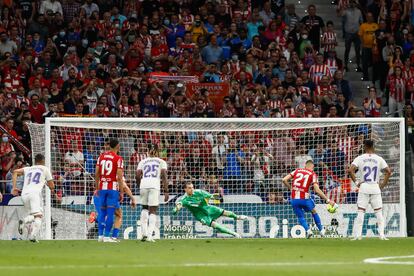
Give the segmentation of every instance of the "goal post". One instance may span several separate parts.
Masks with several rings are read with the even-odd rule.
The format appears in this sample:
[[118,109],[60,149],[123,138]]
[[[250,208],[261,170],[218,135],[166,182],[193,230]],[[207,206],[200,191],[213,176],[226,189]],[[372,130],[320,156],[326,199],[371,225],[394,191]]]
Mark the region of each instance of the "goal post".
[[[119,139],[121,146],[120,154],[125,162],[125,177],[139,203],[139,189],[135,182],[135,172],[137,163],[146,156],[146,145],[151,142],[159,145],[161,158],[167,160],[170,198],[166,203],[161,195],[156,236],[161,238],[224,237],[198,222],[185,209],[174,217],[171,211],[175,202],[183,195],[182,184],[191,182],[198,188],[217,194],[217,200],[211,200],[210,204],[248,216],[249,220],[243,222],[220,218],[219,222],[239,232],[244,237],[259,237],[292,238],[305,236],[303,229],[298,223],[289,202],[289,191],[283,186],[281,179],[294,169],[301,166],[309,159],[313,159],[316,165],[315,169],[320,185],[325,193],[341,206],[335,214],[328,213],[325,204],[317,196],[312,195],[324,224],[332,237],[342,237],[351,235],[356,215],[356,203],[357,187],[348,177],[347,170],[353,159],[362,152],[362,141],[367,138],[374,140],[378,154],[384,157],[393,172],[389,185],[382,191],[387,236],[407,236],[405,201],[405,124],[403,118],[291,118],[287,119],[259,118],[248,119],[232,118],[71,118],[47,118],[45,125],[31,124],[29,128],[32,136],[32,153],[44,152],[46,159],[46,164],[53,172],[59,193],[63,195],[61,204],[54,201],[47,188],[45,196],[45,222],[44,238],[49,239],[88,239],[96,237],[96,226],[88,221],[89,214],[94,210],[92,195],[94,187],[94,165],[98,156],[104,149],[105,139],[113,137]],[[123,223],[120,236],[127,239],[140,238],[140,207],[133,209],[128,205],[128,199],[122,203]],[[372,237],[378,233],[373,211],[368,209],[365,219],[363,234]],[[312,225],[311,215],[306,220]]]

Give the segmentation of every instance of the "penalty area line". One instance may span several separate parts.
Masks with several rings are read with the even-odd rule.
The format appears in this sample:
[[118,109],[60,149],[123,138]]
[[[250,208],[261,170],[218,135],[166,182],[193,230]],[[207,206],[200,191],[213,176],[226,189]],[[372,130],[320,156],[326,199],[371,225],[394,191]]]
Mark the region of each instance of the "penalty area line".
[[[378,264],[397,265],[414,265],[414,255],[408,255],[406,256],[388,256],[384,257],[372,258],[364,259],[363,262],[367,264]],[[408,258],[413,258],[413,261],[395,261],[393,260],[406,259],[410,259]]]
[[359,264],[356,262],[301,262],[303,263],[295,262],[276,262],[258,263],[243,262],[239,263],[193,263],[171,264],[141,264],[107,265],[73,265],[69,264],[63,265],[33,265],[35,266],[27,265],[8,265],[4,266],[0,265],[0,270],[28,270],[35,269],[39,270],[62,269],[109,269],[132,268],[180,268],[203,267],[272,267],[295,266],[325,266],[346,265]]

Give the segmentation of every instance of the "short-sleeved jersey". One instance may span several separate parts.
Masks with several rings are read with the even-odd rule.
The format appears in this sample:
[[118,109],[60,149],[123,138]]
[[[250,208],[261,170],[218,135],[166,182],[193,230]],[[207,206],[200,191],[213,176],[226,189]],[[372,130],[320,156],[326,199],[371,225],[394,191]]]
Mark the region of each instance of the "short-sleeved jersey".
[[362,183],[360,187],[359,192],[371,194],[377,194],[381,193],[379,186],[379,181],[383,170],[388,167],[386,161],[381,157],[375,154],[363,154],[357,157],[356,157],[352,164],[358,168],[357,177]]
[[40,165],[34,165],[36,166],[26,167],[24,169],[24,182],[22,191],[22,195],[25,194],[35,193],[40,194],[47,181],[53,180],[50,170],[46,166]]
[[149,157],[140,161],[137,168],[138,172],[140,169],[142,172],[142,177],[140,185],[140,188],[151,188],[160,190],[161,174],[161,170],[167,170],[167,163],[163,160],[159,158],[155,157]]
[[99,190],[119,190],[119,184],[117,180],[117,170],[119,169],[123,170],[123,161],[122,157],[111,151],[103,153],[99,156],[97,163],[97,168],[100,172],[100,177]]
[[213,195],[203,190],[198,190],[196,189],[191,196],[186,194],[183,197],[179,202],[185,207],[192,213],[194,214],[196,213],[203,212],[203,208],[209,206],[208,201],[209,199],[213,197]]
[[289,174],[293,177],[292,186],[291,198],[294,199],[307,199],[311,196],[309,194],[309,190],[310,186],[314,183],[317,183],[317,177],[315,173],[311,170],[303,168],[299,169],[297,169],[291,173]]

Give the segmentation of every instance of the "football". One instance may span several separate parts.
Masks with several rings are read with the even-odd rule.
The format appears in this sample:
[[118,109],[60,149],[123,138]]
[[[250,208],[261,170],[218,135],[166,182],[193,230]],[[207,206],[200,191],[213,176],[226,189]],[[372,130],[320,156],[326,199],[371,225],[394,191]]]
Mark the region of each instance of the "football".
[[335,213],[338,207],[338,205],[336,204],[333,206],[329,204],[327,204],[327,209],[329,213]]

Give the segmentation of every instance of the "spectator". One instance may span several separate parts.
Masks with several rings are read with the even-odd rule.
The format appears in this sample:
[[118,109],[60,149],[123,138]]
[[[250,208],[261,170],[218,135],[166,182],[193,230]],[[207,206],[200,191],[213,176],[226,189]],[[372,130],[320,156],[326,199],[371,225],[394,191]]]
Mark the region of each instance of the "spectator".
[[68,79],[63,82],[62,91],[62,92],[64,95],[68,95],[70,91],[74,88],[79,88],[84,84],[80,80],[76,78],[77,74],[77,72],[75,68],[70,68],[68,71]]
[[[6,183],[6,187],[5,192],[7,193],[11,193],[13,187],[12,180],[12,172],[17,169],[19,169],[25,167],[25,165],[22,159],[17,158],[15,159],[15,163],[13,166],[7,173],[5,177]],[[17,177],[17,180],[16,185],[17,189],[22,190],[24,183],[24,175],[21,175]]]
[[19,138],[14,128],[14,120],[12,118],[8,118],[10,119],[7,119],[5,124],[4,126],[8,133],[8,134],[17,139]]
[[[80,91],[75,88],[76,89],[72,89],[69,94],[70,98],[64,103],[64,109],[65,113],[70,114],[76,114],[77,110],[76,107],[79,102],[81,105],[81,96]],[[83,105],[82,108],[83,110]]]
[[369,90],[369,95],[368,97],[364,99],[363,105],[365,112],[365,116],[368,117],[380,117],[381,113],[381,98],[377,96],[377,93],[375,87],[370,87]]
[[41,4],[39,10],[39,14],[45,14],[50,11],[54,13],[58,13],[63,14],[63,12],[62,7],[60,2],[55,0],[44,0]]
[[204,82],[212,82],[216,83],[221,82],[220,76],[217,71],[217,64],[213,63],[209,65],[208,68],[203,75],[203,78]]
[[389,76],[387,81],[387,85],[389,92],[389,112],[393,117],[398,113],[402,117],[403,108],[405,93],[406,86],[406,82],[403,76],[401,67],[394,67],[394,73]]
[[344,79],[343,76],[343,72],[340,70],[336,70],[334,76],[333,84],[335,84],[338,90],[338,92],[342,93],[345,99],[345,102],[347,106],[350,100],[351,101],[353,97],[353,95],[351,87],[349,81]]
[[[271,9],[271,5],[270,1],[266,1],[263,5],[263,10],[259,12],[260,18],[261,18],[264,25],[267,26],[268,26],[271,21],[275,19],[276,15],[275,14]],[[258,33],[257,31],[255,35],[259,34]],[[249,24],[248,22],[247,27]],[[252,38],[251,36],[250,38]]]
[[0,56],[2,57],[7,53],[14,54],[12,55],[17,54],[17,50],[18,50],[17,46],[15,42],[10,40],[6,32],[2,31],[4,32],[0,32]]
[[99,6],[95,3],[93,3],[93,0],[86,0],[84,5],[81,6],[81,9],[84,10],[85,13],[87,17],[91,16],[93,13],[98,12],[99,14]]
[[1,158],[14,151],[14,148],[12,144],[10,143],[8,134],[4,133],[2,135],[2,139],[0,142],[0,158]]
[[284,19],[284,21],[289,28],[289,32],[294,31],[294,30],[299,22],[301,21],[300,17],[296,14],[295,10],[295,6],[294,4],[290,4],[286,6],[286,11]]
[[312,158],[308,153],[307,147],[304,145],[299,145],[296,156],[294,158],[296,165],[297,168],[304,168],[305,166],[305,164],[308,160],[312,160]]
[[309,5],[307,9],[308,15],[302,18],[301,23],[303,23],[305,26],[309,34],[309,39],[311,42],[315,51],[319,51],[320,45],[321,29],[325,29],[325,25],[324,22],[322,18],[316,15],[316,9],[315,5],[311,4],[312,5]]
[[229,146],[226,152],[224,173],[223,175],[224,185],[224,189],[228,192],[234,192],[242,190],[241,184],[242,176],[242,167],[245,161],[245,155],[236,144],[236,140],[233,138],[229,138]]
[[269,182],[268,184],[270,173],[270,164],[274,157],[264,149],[264,145],[260,144],[255,147],[253,155],[251,156],[250,165],[253,169],[253,191],[256,193],[262,192],[266,192],[269,188]]
[[80,177],[83,172],[84,162],[84,154],[79,150],[79,146],[77,141],[75,140],[71,140],[70,143],[70,149],[66,152],[64,157],[65,167],[65,175],[71,177],[76,178]]
[[205,179],[206,177],[206,172],[205,161],[202,156],[200,147],[198,146],[192,146],[191,150],[185,159],[186,172],[189,179],[196,184],[197,187],[202,187]]
[[328,21],[326,24],[326,31],[323,32],[322,39],[322,44],[325,56],[327,56],[328,52],[331,51],[335,52],[335,49],[338,43],[337,42],[337,36],[334,30],[334,25],[332,21]]
[[64,14],[63,12],[64,17],[64,21],[67,23],[71,22],[75,16],[76,17],[80,12],[80,8],[81,6],[79,2],[75,0],[67,0],[62,3],[62,10],[64,10]]
[[194,112],[189,116],[192,117],[201,118],[214,117],[214,115],[210,110],[210,112],[206,110],[206,103],[201,99],[197,101],[196,105],[195,112]]
[[40,103],[39,102],[39,96],[36,94],[35,94],[31,96],[31,102],[29,106],[29,110],[34,122],[39,124],[43,123],[43,115],[46,111],[46,109],[44,105]]
[[[16,153],[13,151],[8,152],[8,153],[1,155],[0,159],[1,159],[2,172],[1,173],[1,179],[6,179],[6,176],[9,172],[13,166],[15,166],[16,157],[17,157]],[[0,190],[1,193],[6,193],[6,183],[4,182],[0,182],[1,183]],[[4,145],[0,145],[0,147],[2,146]]]
[[204,61],[208,64],[214,63],[216,64],[220,62],[223,55],[223,48],[218,45],[217,42],[217,38],[214,34],[210,36],[210,42],[208,46],[204,47],[201,53],[202,56]]
[[267,202],[269,204],[281,204],[286,203],[286,201],[283,197],[283,193],[276,191],[270,191],[268,194],[266,203]]
[[[342,150],[338,148],[338,142],[334,140],[332,140],[330,144],[326,150],[325,150],[323,159],[323,163],[326,164],[327,168],[332,171],[334,175],[340,178],[344,177],[345,175],[345,154]],[[361,109],[361,111],[357,112],[361,112],[363,114]]]
[[406,104],[405,109],[405,116],[408,132],[408,141],[410,144],[411,149],[414,153],[414,130],[413,132],[414,124],[414,109],[412,105],[413,104]]
[[372,62],[372,49],[374,41],[375,36],[371,35],[376,32],[379,24],[375,23],[373,14],[369,12],[366,15],[366,22],[361,24],[359,28],[358,34],[361,40],[362,44],[362,60],[363,80],[369,80],[368,73],[368,69]]
[[225,136],[221,133],[220,132],[217,136],[217,141],[215,145],[213,146],[212,151],[212,156],[214,160],[213,163],[213,171],[215,175],[221,179],[223,177],[224,173],[224,165],[226,161],[226,154],[228,147],[228,146],[225,142]]
[[360,47],[361,43],[360,38],[358,34],[360,25],[362,24],[363,20],[361,11],[356,7],[356,0],[349,1],[349,5],[347,9],[342,8],[340,11],[340,15],[342,16],[343,27],[345,42],[345,54],[344,58],[345,70],[348,71],[349,53],[353,42],[355,51],[357,68],[358,71],[361,71],[360,64]]

